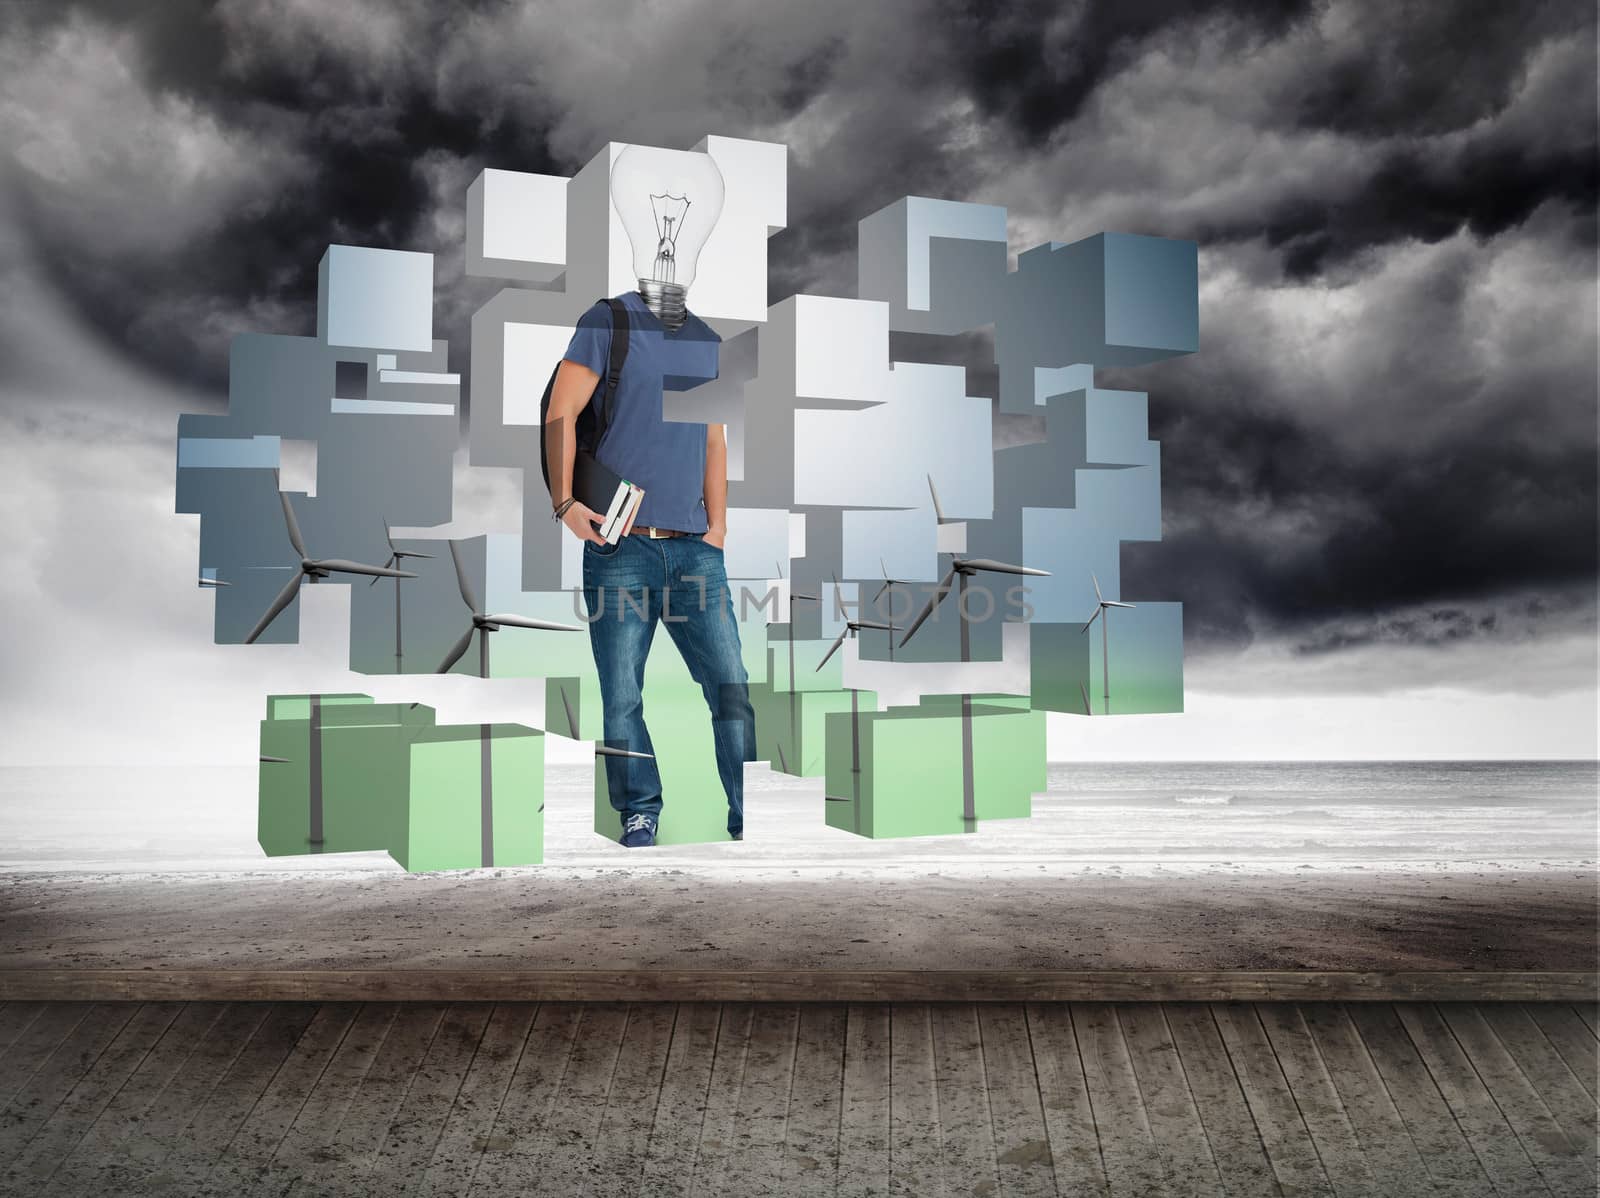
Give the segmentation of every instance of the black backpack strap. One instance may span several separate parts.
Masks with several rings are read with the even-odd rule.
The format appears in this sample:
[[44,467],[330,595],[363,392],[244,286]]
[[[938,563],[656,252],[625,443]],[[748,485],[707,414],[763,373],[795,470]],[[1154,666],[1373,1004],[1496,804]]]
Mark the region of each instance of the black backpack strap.
[[630,325],[626,305],[619,299],[612,297],[606,300],[612,314],[612,333],[608,369],[599,409],[596,415],[596,426],[595,447],[599,445],[608,427],[613,398],[617,389],[628,350]]

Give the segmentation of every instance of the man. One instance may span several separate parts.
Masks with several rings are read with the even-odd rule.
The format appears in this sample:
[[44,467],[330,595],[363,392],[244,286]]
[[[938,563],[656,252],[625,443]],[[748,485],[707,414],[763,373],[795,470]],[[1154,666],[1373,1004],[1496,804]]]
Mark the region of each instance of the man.
[[[583,583],[591,643],[600,683],[605,742],[612,747],[654,753],[644,718],[642,694],[646,660],[658,619],[664,624],[695,680],[701,684],[711,715],[718,771],[728,802],[727,830],[732,839],[743,840],[743,763],[755,760],[755,726],[723,555],[726,530],[726,445],[724,425],[667,421],[662,413],[665,378],[687,374],[685,361],[715,362],[717,334],[691,313],[669,327],[638,290],[619,296],[629,312],[629,346],[602,442],[592,452],[602,464],[645,489],[631,531],[608,546],[595,530],[604,516],[569,498],[575,442],[571,435],[549,436],[551,494],[564,523],[583,543]],[[582,315],[552,385],[546,424],[572,430],[608,367],[612,313],[602,300]],[[621,844],[632,847],[653,845],[664,799],[655,759],[611,756],[604,758],[609,796],[622,821]]]

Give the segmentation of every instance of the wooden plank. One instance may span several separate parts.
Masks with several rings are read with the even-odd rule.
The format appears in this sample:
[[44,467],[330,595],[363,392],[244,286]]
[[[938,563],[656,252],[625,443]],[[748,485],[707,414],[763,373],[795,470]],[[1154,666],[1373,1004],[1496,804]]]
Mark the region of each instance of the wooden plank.
[[849,1005],[847,1012],[841,1098],[837,1193],[840,1198],[862,1198],[887,1194],[890,1186],[891,1089],[891,1009],[887,1004]]
[[1025,1010],[1057,1190],[1062,1195],[1104,1196],[1107,1192],[1107,1180],[1088,1089],[1069,1006],[1057,1004],[1028,1005]]
[[[32,1081],[38,1071],[96,1008],[95,1004],[85,1003],[49,1004],[22,1030],[0,1060],[0,1128],[10,1122],[9,1105]],[[104,1019],[106,1008],[100,1008],[96,1019]]]
[[606,1178],[605,1187],[609,1194],[631,1195],[637,1193],[642,1185],[653,1115],[657,1108],[678,1008],[674,1003],[631,1004],[627,1011],[627,1023],[622,1038],[623,1049],[618,1058],[597,1133],[590,1146],[595,1176]]
[[612,1081],[620,1057],[631,1008],[627,1004],[585,1004],[548,1116],[542,1127],[538,1143],[505,1159],[513,1161],[525,1192],[533,1188],[559,1194],[585,1193],[586,1184],[596,1180],[594,1145],[609,1098]]
[[1529,1196],[1549,1193],[1541,1174],[1519,1142],[1507,1120],[1434,1007],[1428,1004],[1395,1004],[1395,1010],[1437,1086],[1498,1191]]
[[736,1106],[739,1113],[729,1138],[731,1149],[725,1157],[718,1179],[720,1193],[762,1194],[775,1189],[781,1176],[790,1091],[792,1086],[799,1011],[797,1004],[767,1004],[755,1006]]
[[1223,1181],[1161,1005],[1129,1004],[1115,1009],[1150,1126],[1163,1162],[1169,1193],[1186,1196],[1213,1195],[1223,1191]]
[[1213,1158],[1229,1195],[1275,1197],[1282,1194],[1262,1139],[1211,1012],[1205,1004],[1164,1004],[1161,1009],[1207,1138]]
[[181,1194],[197,1192],[224,1147],[229,1143],[281,1065],[290,1057],[295,1045],[317,1010],[315,1004],[274,1004],[209,1094],[163,1161],[143,1178],[138,1192]]
[[1057,1192],[1040,1093],[1040,1083],[1033,1059],[1026,1012],[1018,1005],[979,1004],[976,1008],[982,1047],[985,1085],[989,1098],[999,1194],[1017,1195],[1021,1198],[1054,1198]]
[[1252,1004],[1211,1004],[1211,1011],[1238,1081],[1247,1101],[1280,1187],[1285,1195],[1325,1195],[1331,1197],[1334,1192],[1317,1154],[1309,1131],[1296,1106],[1293,1093]]
[[7,1051],[46,1008],[45,1002],[14,1002],[0,1003],[0,1068],[6,1068],[5,1056]]
[[1583,1086],[1594,1096],[1597,1091],[1597,1056],[1600,1052],[1593,1035],[1572,1007],[1554,1004],[1531,1004],[1524,1007]]
[[406,1092],[379,1144],[364,1183],[367,1192],[392,1195],[410,1190],[427,1168],[470,1067],[495,1008],[485,1003],[453,1003],[447,1008]]
[[1326,1001],[1506,1001],[1592,1003],[1600,999],[1600,974],[1580,971],[1501,971],[999,970],[778,970],[578,969],[574,970],[414,969],[334,970],[35,969],[0,970],[0,1001],[451,1001],[474,1002],[549,1001],[795,1002]]
[[1423,1196],[1433,1194],[1446,1198],[1447,1190],[1433,1179],[1367,1048],[1344,1010],[1336,1004],[1302,1004],[1299,1009],[1362,1147],[1362,1151],[1375,1175],[1386,1180],[1389,1193]]
[[165,1089],[175,1078],[225,1010],[225,1004],[186,1004],[130,1079],[118,1091],[39,1194],[39,1198],[97,1193],[104,1189],[99,1179],[107,1164],[121,1155],[122,1148]]
[[710,1081],[715,1062],[723,1009],[717,1004],[686,1004],[678,1006],[659,1095],[653,1115],[640,1193],[681,1198],[690,1192],[700,1136],[708,1108]]
[[1356,1030],[1393,1103],[1407,1127],[1427,1169],[1447,1195],[1490,1198],[1496,1191],[1394,1009],[1387,1005],[1352,1004],[1341,1009]]
[[1594,1095],[1586,1089],[1539,1027],[1522,1007],[1510,1004],[1484,1004],[1476,1009],[1511,1055],[1570,1139],[1576,1144],[1589,1146],[1591,1169],[1595,1146],[1600,1143],[1600,1120]]
[[1258,1004],[1255,1008],[1325,1172],[1339,1198],[1349,1195],[1371,1195],[1379,1198],[1392,1193],[1389,1180],[1376,1173],[1369,1164],[1351,1120],[1298,1007],[1288,1004]]
[[736,1099],[744,1069],[755,1008],[750,1004],[725,1004],[719,1025],[702,1121],[690,1171],[690,1193],[694,1195],[718,1195],[723,1193],[720,1183],[724,1163],[743,1120]]
[[[267,1160],[257,1169],[249,1194],[285,1194],[302,1175],[315,1173],[362,1080],[371,1067],[400,1009],[396,1004],[370,1003],[361,1005],[313,1081],[309,1091]],[[321,1051],[321,1043],[296,1054],[313,1060]]]
[[[0,1190],[37,1193],[76,1147],[123,1086],[132,1077],[182,1011],[182,1004],[143,1004],[122,1013],[125,1023],[50,1110],[45,1100],[35,1109],[40,1122],[36,1133],[0,1169]],[[15,1126],[8,1121],[6,1135]]]
[[1085,1003],[1072,1005],[1071,1014],[1106,1175],[1109,1195],[1168,1194],[1166,1173],[1142,1098],[1114,1005]]
[[556,1096],[575,1045],[583,1009],[580,1003],[542,1003],[538,1008],[523,1049],[489,1135],[490,1142],[501,1147],[483,1154],[471,1184],[472,1193],[513,1193],[530,1189],[534,1183],[529,1167],[536,1162],[554,1106]]
[[943,1129],[939,1111],[931,1017],[928,1007],[922,1004],[893,1004],[890,1013],[890,1138],[889,1142],[890,1194],[931,1197],[946,1193],[941,1169]]
[[951,1194],[994,1193],[998,1185],[995,1139],[986,1087],[983,1045],[975,1005],[963,1004],[932,1004],[928,1009],[932,1039],[942,1181]]
[[266,1019],[272,1007],[267,1004],[227,1003],[190,1054],[121,1141],[115,1156],[101,1159],[93,1178],[94,1191],[124,1195],[138,1192],[146,1177],[155,1171],[180,1142],[186,1130]]
[[841,1005],[804,1004],[798,1007],[793,1083],[789,1099],[783,1160],[780,1168],[778,1192],[787,1195],[826,1195],[831,1198],[837,1190],[848,1009]]
[[207,1174],[206,1188],[215,1193],[242,1194],[271,1171],[270,1165],[273,1157],[356,1018],[360,1008],[358,1004],[319,1004],[286,1062],[280,1067],[229,1143],[223,1149]]
[[1593,1002],[1579,1002],[1573,1004],[1573,1009],[1588,1028],[1591,1034],[1600,1037],[1600,1010]]
[[139,1004],[94,1004],[47,1055],[43,1056],[0,1114],[0,1161],[15,1161],[45,1123],[141,1009]]
[[1511,1129],[1552,1194],[1589,1196],[1596,1193],[1594,1172],[1585,1166],[1589,1142],[1570,1138],[1518,1064],[1472,1004],[1439,1004],[1431,1009],[1451,1035],[1462,1058],[1507,1126]]
[[515,1003],[494,1005],[488,1024],[473,1056],[464,1081],[454,1097],[431,1156],[421,1173],[416,1192],[419,1198],[464,1198],[470,1191],[472,1179],[486,1153],[505,1151],[509,1146],[509,1138],[493,1139],[493,1130],[538,1009],[534,1004]]

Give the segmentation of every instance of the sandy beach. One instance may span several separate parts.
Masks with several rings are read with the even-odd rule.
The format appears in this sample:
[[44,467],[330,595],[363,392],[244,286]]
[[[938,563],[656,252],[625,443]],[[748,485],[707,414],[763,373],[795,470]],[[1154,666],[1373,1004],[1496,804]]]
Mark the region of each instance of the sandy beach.
[[859,871],[751,871],[713,876],[678,868],[468,871],[451,874],[13,874],[0,877],[0,968],[344,968],[1041,969],[1596,970],[1596,877],[1589,868],[1313,868],[1171,867],[1146,864],[1053,868],[1037,865],[968,877],[959,872],[864,876]]

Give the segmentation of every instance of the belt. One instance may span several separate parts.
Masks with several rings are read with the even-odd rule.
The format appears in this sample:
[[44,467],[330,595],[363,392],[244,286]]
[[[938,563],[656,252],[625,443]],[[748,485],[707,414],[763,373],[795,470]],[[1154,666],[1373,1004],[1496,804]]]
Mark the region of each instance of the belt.
[[667,529],[650,526],[641,526],[637,525],[630,530],[630,535],[644,535],[651,539],[661,539],[687,535],[683,530]]

